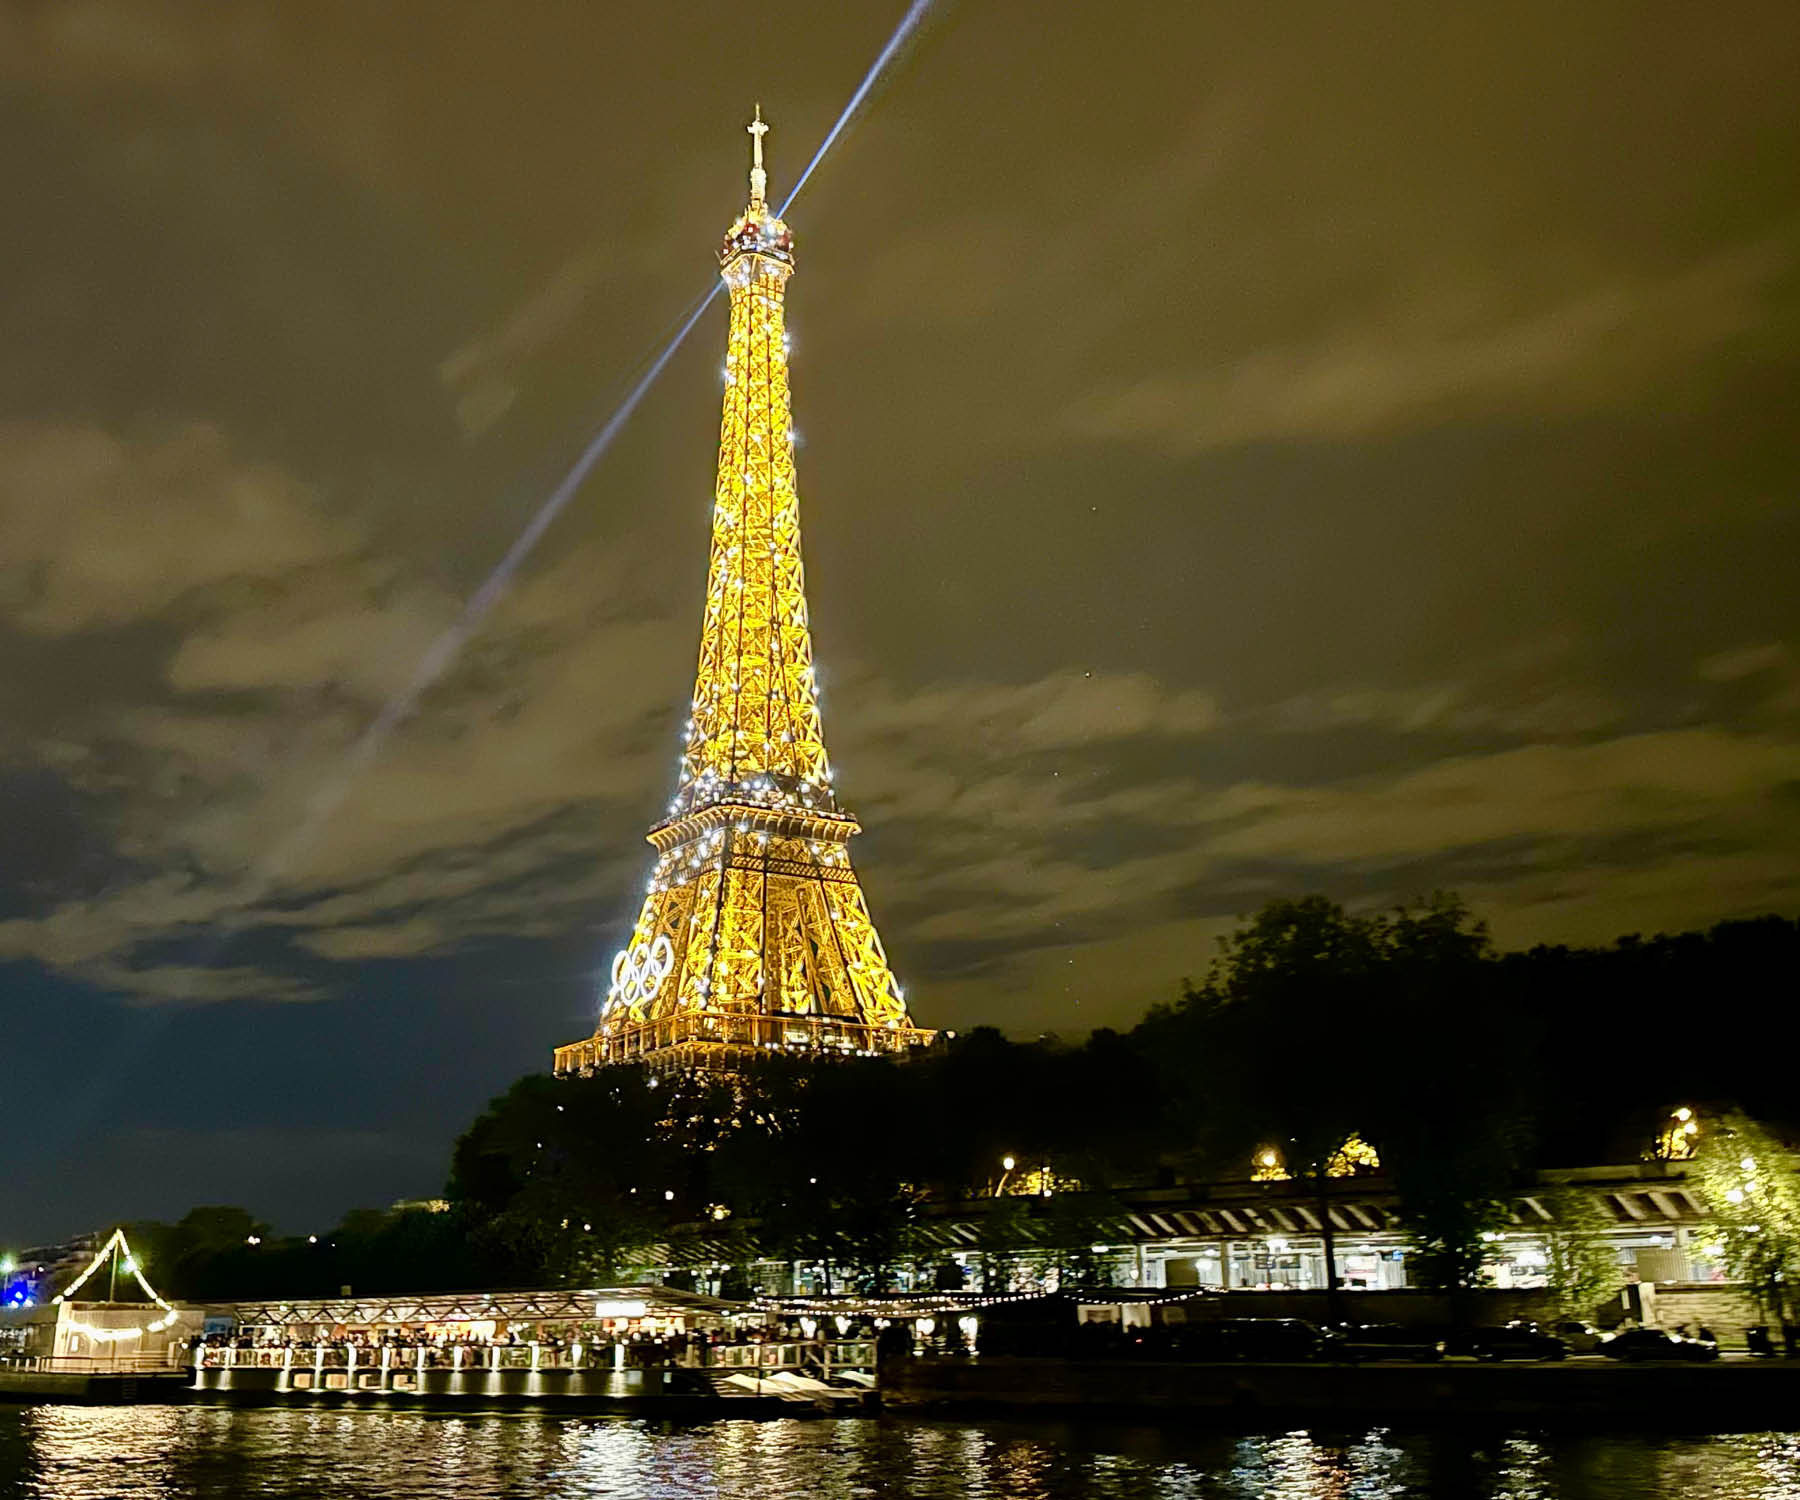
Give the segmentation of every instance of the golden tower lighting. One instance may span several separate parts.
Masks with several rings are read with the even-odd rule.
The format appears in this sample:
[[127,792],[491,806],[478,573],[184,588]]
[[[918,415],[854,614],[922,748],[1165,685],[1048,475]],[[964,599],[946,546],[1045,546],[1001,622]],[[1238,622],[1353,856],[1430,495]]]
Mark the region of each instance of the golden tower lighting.
[[707,591],[691,716],[685,726],[678,788],[666,819],[648,833],[658,855],[634,932],[615,960],[593,1037],[555,1049],[556,1072],[584,1072],[604,1063],[643,1061],[655,1066],[725,1066],[770,1051],[840,1054],[893,1052],[928,1043],[934,1033],[914,1026],[871,919],[846,846],[860,826],[837,804],[821,725],[803,576],[784,323],[784,288],[794,266],[790,231],[767,206],[760,109],[753,122],[749,204],[725,236],[719,261],[731,304]]

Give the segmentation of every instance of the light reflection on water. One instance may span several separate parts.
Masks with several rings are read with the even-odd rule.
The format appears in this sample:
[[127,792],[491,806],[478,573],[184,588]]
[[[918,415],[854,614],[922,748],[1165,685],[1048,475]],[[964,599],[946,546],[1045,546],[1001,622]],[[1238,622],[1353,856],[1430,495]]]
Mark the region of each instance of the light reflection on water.
[[1249,1437],[1181,1431],[1174,1421],[1158,1427],[849,1419],[668,1425],[618,1418],[487,1412],[465,1416],[396,1411],[203,1407],[0,1408],[0,1500],[198,1500],[202,1497],[414,1497],[664,1500],[801,1497],[805,1500],[963,1500],[1633,1500],[1670,1495],[1696,1500],[1800,1500],[1800,1434],[1648,1437],[1293,1432]]

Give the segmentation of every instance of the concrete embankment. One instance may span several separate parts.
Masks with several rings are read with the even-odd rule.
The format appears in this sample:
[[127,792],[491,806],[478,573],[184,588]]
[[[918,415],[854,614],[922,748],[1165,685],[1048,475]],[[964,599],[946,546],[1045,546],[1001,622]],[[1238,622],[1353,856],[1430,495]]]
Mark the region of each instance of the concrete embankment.
[[334,1368],[323,1371],[241,1367],[199,1369],[187,1399],[210,1404],[457,1409],[539,1408],[573,1412],[612,1412],[690,1420],[722,1415],[742,1416],[793,1415],[797,1409],[812,1410],[812,1403],[772,1389],[764,1396],[734,1390],[724,1395],[697,1371],[664,1368],[618,1370],[428,1369],[422,1372],[375,1368],[359,1371]]
[[1343,1421],[1409,1424],[1503,1422],[1534,1426],[1641,1427],[1722,1430],[1800,1429],[1800,1362],[1735,1360],[1706,1364],[1615,1364],[1592,1359],[1548,1364],[1452,1362],[1432,1364],[1183,1364],[982,1357],[973,1359],[903,1359],[882,1366],[881,1394],[891,1409],[920,1411],[1154,1416],[1164,1414],[1238,1422]]
[[184,1400],[190,1379],[186,1372],[83,1372],[0,1369],[0,1402],[45,1403],[122,1404]]

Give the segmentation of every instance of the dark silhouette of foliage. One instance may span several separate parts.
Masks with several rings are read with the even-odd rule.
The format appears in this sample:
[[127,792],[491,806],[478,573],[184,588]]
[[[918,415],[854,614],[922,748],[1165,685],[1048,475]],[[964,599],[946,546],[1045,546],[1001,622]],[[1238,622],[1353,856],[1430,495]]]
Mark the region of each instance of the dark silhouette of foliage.
[[[1396,910],[1355,914],[1320,896],[1271,902],[1229,934],[1203,978],[1127,1033],[1099,1030],[1083,1043],[1019,1042],[981,1026],[914,1059],[760,1060],[736,1074],[651,1075],[638,1067],[609,1068],[590,1078],[525,1077],[493,1102],[454,1145],[445,1210],[425,1206],[353,1213],[326,1235],[277,1238],[241,1208],[197,1208],[178,1224],[129,1227],[158,1287],[189,1299],[309,1295],[629,1281],[666,1248],[678,1265],[729,1264],[732,1286],[750,1291],[748,1265],[761,1257],[813,1262],[837,1289],[885,1290],[903,1269],[942,1285],[958,1280],[930,1223],[947,1213],[974,1222],[987,1284],[1000,1285],[1028,1255],[1074,1282],[1101,1274],[1121,1191],[1175,1180],[1249,1177],[1253,1153],[1270,1145],[1325,1198],[1332,1154],[1354,1133],[1374,1146],[1401,1200],[1418,1249],[1415,1274],[1451,1289],[1471,1284],[1502,1204],[1529,1168],[1636,1159],[1680,1102],[1714,1113],[1736,1106],[1780,1132],[1800,1127],[1792,1076],[1800,1013],[1785,1000],[1800,960],[1800,923],[1774,916],[1590,949],[1548,948],[1498,955],[1460,900],[1442,894]],[[1642,1037],[1681,1038],[1722,998],[1756,1046],[1641,1046]]]

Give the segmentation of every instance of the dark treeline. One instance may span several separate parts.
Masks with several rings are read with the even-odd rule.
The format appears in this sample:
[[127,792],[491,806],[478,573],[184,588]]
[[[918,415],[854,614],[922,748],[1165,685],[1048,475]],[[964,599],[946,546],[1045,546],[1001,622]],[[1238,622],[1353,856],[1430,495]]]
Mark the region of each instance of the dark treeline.
[[1406,1211],[1425,1274],[1447,1285],[1467,1282],[1506,1193],[1534,1168],[1630,1161],[1645,1155],[1675,1105],[1740,1110],[1785,1131],[1800,1123],[1793,1073],[1800,1022],[1791,1000],[1800,954],[1800,922],[1771,917],[1589,949],[1548,948],[1501,955],[1456,898],[1441,896],[1399,910],[1358,916],[1322,898],[1272,902],[1227,938],[1205,976],[1128,1032],[1098,1031],[1081,1044],[1019,1043],[981,1027],[906,1063],[871,1058],[812,1065],[770,1057],[738,1075],[661,1076],[622,1066],[586,1079],[524,1078],[492,1103],[455,1145],[446,1204],[354,1213],[315,1240],[275,1237],[239,1209],[199,1209],[177,1225],[137,1225],[132,1233],[166,1291],[193,1298],[422,1291],[630,1279],[655,1245],[678,1264],[788,1258],[824,1267],[836,1286],[882,1288],[903,1268],[942,1286],[961,1275],[919,1230],[932,1214],[960,1201],[981,1226],[983,1271],[1000,1275],[1026,1239],[1075,1280],[1095,1275],[1092,1246],[1118,1214],[1114,1194],[1139,1185],[1248,1177],[1254,1156],[1272,1148],[1295,1177],[1322,1177],[1352,1136],[1375,1150]]

